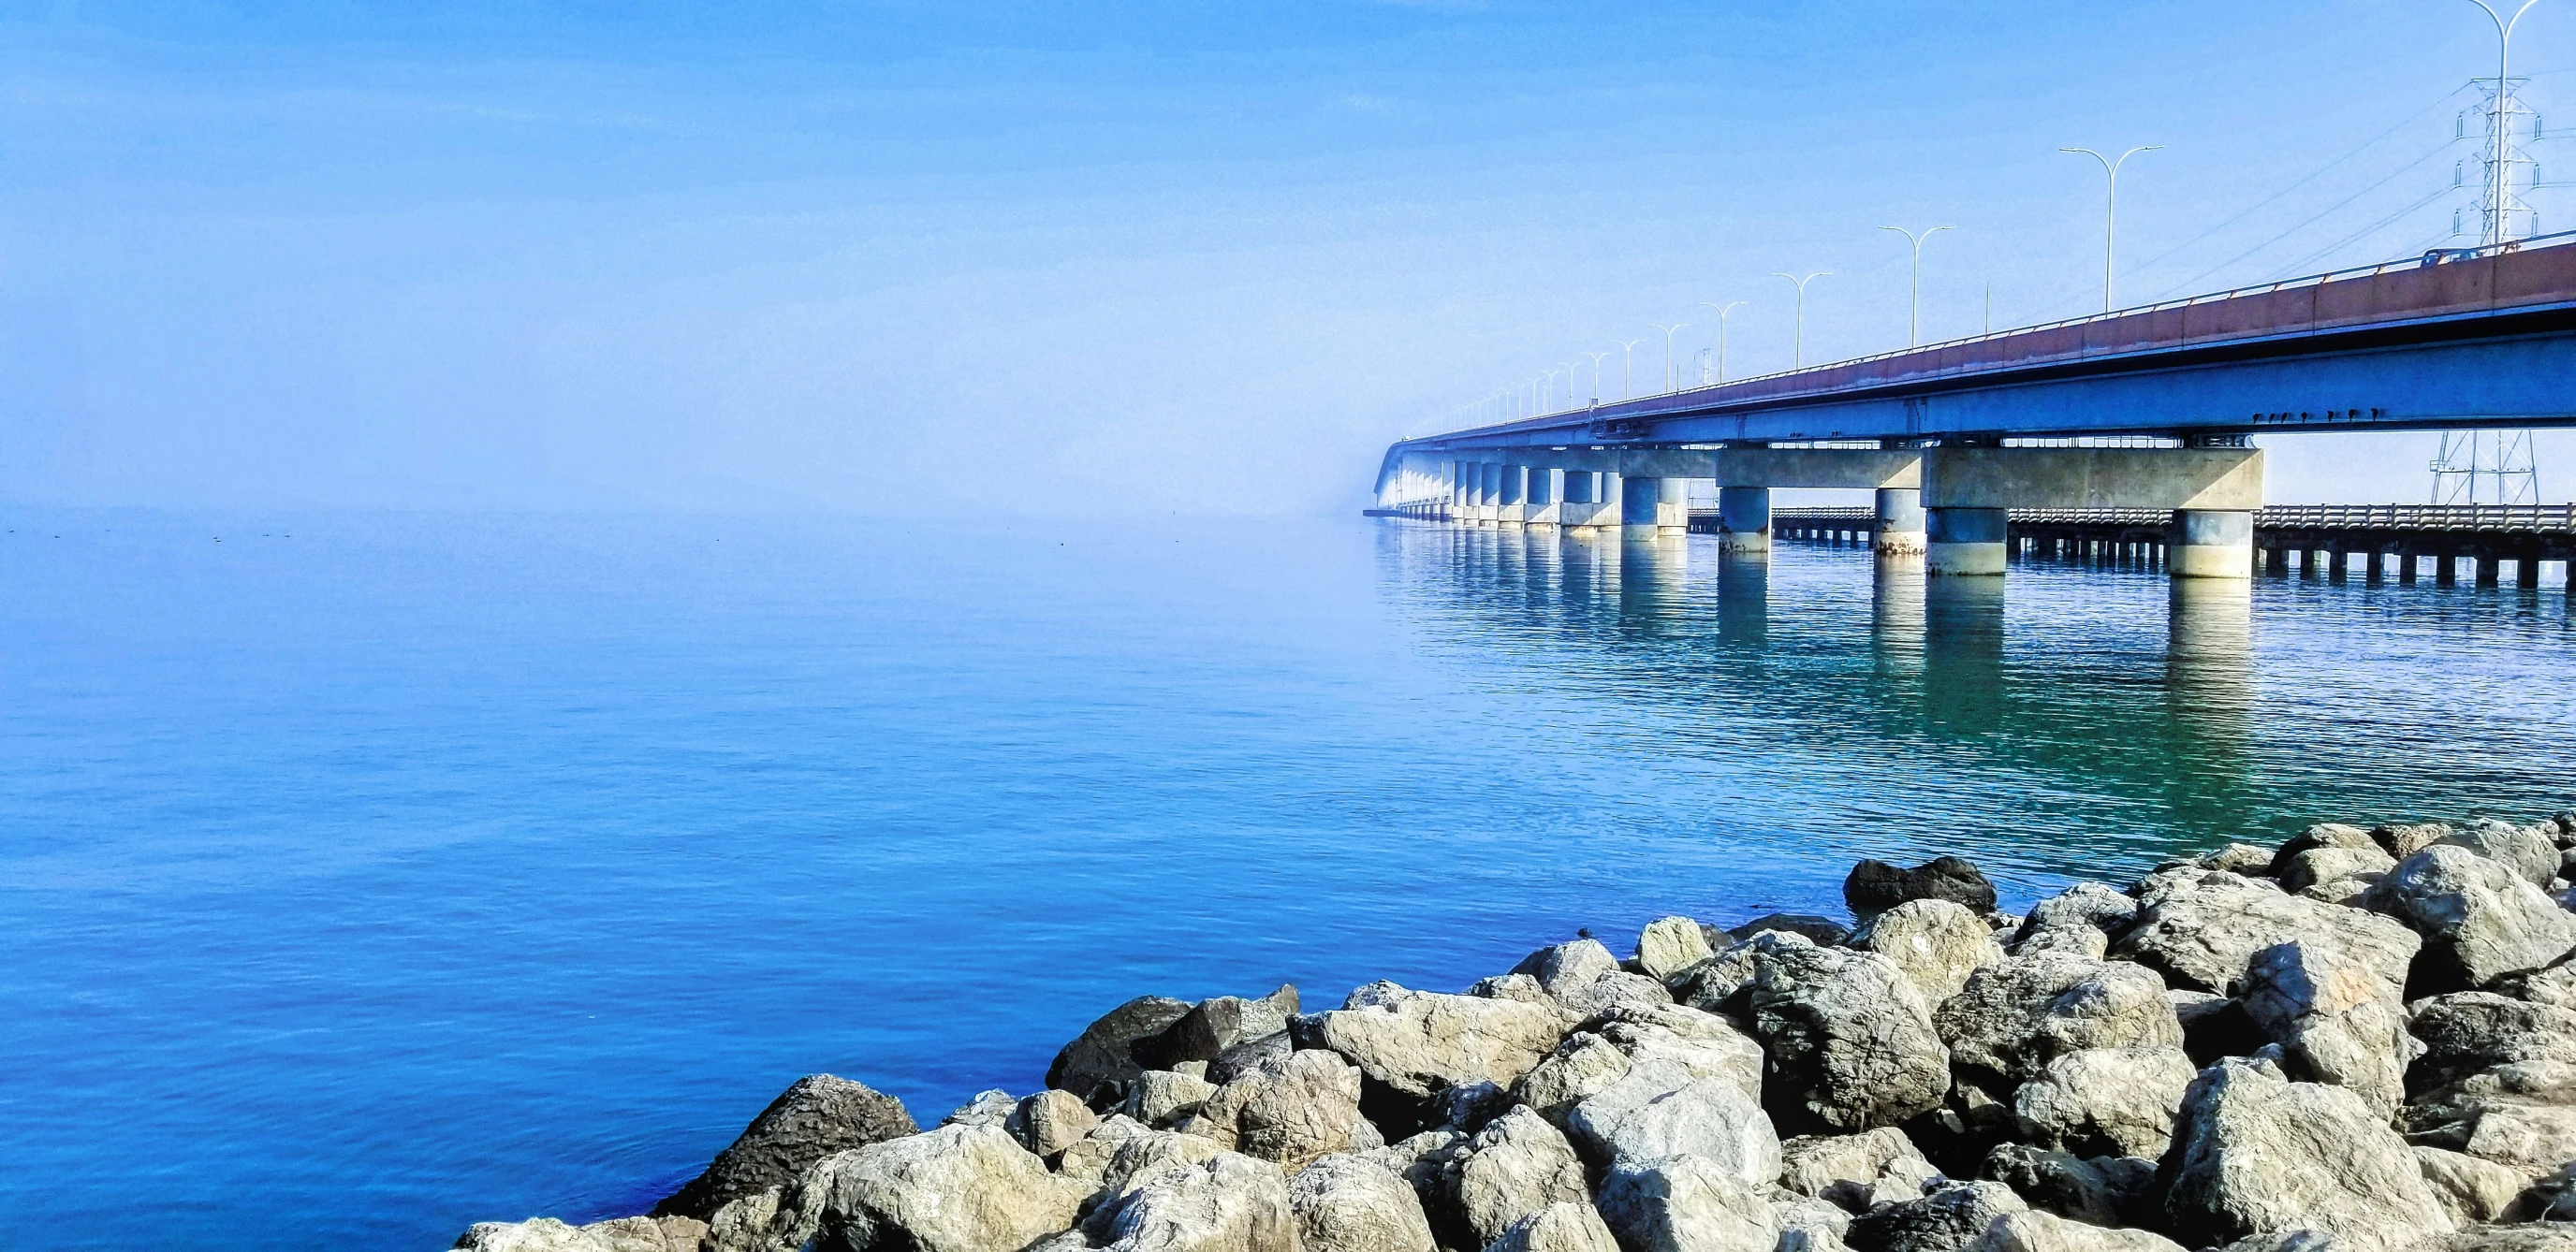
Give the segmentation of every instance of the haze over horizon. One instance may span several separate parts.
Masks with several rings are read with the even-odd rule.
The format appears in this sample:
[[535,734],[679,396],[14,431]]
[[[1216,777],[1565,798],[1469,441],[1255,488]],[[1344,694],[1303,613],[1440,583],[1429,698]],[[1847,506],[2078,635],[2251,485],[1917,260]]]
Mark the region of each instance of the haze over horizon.
[[[1934,339],[2000,327],[2099,307],[2101,171],[2059,147],[2160,144],[2121,175],[2121,304],[2408,255],[2444,243],[2476,188],[2452,189],[2470,77],[2493,71],[2493,28],[2466,0],[2374,4],[1884,5],[1313,3],[1214,12],[1181,5],[648,5],[0,3],[0,501],[18,505],[1016,513],[1337,512],[1358,507],[1386,442],[1435,429],[1453,406],[1574,361],[1634,339],[1639,390],[1657,389],[1665,367],[1658,324],[1679,321],[1678,368],[1714,341],[1702,301],[1749,300],[1730,326],[1730,373],[1789,365],[1791,292],[1772,271],[1832,271],[1809,290],[1810,362],[1904,346],[1908,247],[1880,225],[1956,226],[1924,249],[1924,337]],[[2273,500],[2422,500],[2433,435],[2271,439]],[[2576,103],[2576,0],[2542,0],[2516,37],[2516,69],[2545,121]],[[2576,434],[2541,436],[2543,496],[2572,498]],[[2542,191],[2541,230],[2576,226],[2564,191]]]

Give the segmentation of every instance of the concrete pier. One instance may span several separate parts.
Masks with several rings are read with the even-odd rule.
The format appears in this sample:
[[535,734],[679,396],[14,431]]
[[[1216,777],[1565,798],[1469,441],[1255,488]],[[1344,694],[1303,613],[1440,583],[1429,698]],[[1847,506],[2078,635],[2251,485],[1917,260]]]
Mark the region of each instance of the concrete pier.
[[1874,552],[1883,557],[1911,557],[1924,555],[1926,548],[1926,516],[1919,488],[1878,488],[1875,493]]
[[2253,576],[2253,510],[2185,510],[2177,510],[2167,567],[2174,578],[2217,578],[2247,580]]
[[1949,576],[1999,576],[2006,573],[2008,510],[2001,507],[1943,507],[1926,509],[1926,569],[1929,574]]
[[1719,545],[1722,551],[1746,555],[1768,554],[1771,549],[1770,489],[1766,487],[1721,486],[1719,490]]

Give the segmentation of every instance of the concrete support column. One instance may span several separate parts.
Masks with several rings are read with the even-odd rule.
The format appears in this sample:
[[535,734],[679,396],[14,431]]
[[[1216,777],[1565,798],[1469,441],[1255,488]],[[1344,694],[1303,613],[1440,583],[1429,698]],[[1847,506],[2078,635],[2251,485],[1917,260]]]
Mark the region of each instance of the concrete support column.
[[2286,577],[2288,570],[2286,550],[2276,547],[2263,550],[2264,574],[2274,577]]
[[2475,585],[2482,588],[2497,587],[2500,583],[2500,559],[2492,555],[2481,555],[2475,558]]
[[1524,503],[1526,496],[1526,485],[1529,475],[1528,467],[1520,465],[1500,465],[1500,493],[1497,503],[1504,506],[1512,506]]
[[1875,519],[1873,547],[1877,555],[1886,557],[1923,555],[1925,549],[1925,512],[1921,504],[1919,488],[1881,488],[1875,492]]
[[1653,538],[1658,532],[1658,516],[1662,495],[1663,478],[1623,477],[1621,481],[1620,514],[1623,536],[1633,538]]
[[1771,549],[1770,489],[1766,487],[1745,487],[1723,486],[1719,490],[1718,536],[1721,551],[1751,554],[1767,554]]
[[2458,565],[2458,557],[2456,553],[2446,552],[2436,556],[2436,586],[2448,587],[2457,585]]
[[1934,508],[1926,509],[1926,570],[1930,574],[1961,576],[1999,576],[2006,573],[2008,510],[2003,508]]
[[2253,572],[2253,511],[2178,510],[2175,516],[2173,541],[2169,547],[2169,573],[2176,578],[2206,578],[2251,579]]
[[2536,554],[2526,553],[2516,557],[2517,568],[2516,585],[2520,590],[2537,591],[2541,585],[2541,561]]
[[1526,502],[1534,508],[1557,504],[1561,498],[1561,481],[1566,471],[1555,469],[1533,468],[1528,469],[1526,484]]
[[2410,552],[2400,554],[2398,562],[2398,574],[2400,585],[2411,586],[2417,582],[2420,555]]

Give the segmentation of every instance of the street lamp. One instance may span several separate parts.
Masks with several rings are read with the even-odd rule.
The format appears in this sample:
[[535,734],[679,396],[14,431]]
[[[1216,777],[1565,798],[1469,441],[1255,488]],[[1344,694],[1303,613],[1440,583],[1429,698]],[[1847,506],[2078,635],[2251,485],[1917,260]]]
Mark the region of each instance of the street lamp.
[[1597,406],[1600,399],[1600,363],[1610,353],[1600,352],[1583,353],[1591,358],[1595,370],[1594,385],[1592,392],[1592,403]]
[[1797,290],[1793,361],[1796,368],[1803,368],[1803,295],[1807,283],[1818,277],[1830,276],[1830,272],[1811,273],[1802,279],[1786,273],[1774,272],[1775,276],[1791,281]]
[[2060,148],[2061,152],[2090,155],[2100,162],[2106,173],[2105,309],[2106,313],[2113,310],[2113,252],[2115,241],[2116,211],[2116,179],[2118,171],[2128,158],[2142,152],[2160,150],[2164,145],[2146,145],[2129,150],[2115,160],[2087,148]]
[[2505,242],[2509,184],[2507,128],[2510,120],[2511,94],[2508,74],[2510,38],[2520,19],[2539,0],[2527,0],[2508,20],[2484,0],[2470,0],[2487,13],[2495,24],[2499,35],[2499,58],[2498,85],[2492,129],[2494,142],[2490,162],[2490,198],[2486,244],[2497,247]]
[[1699,302],[1700,306],[1716,309],[1720,318],[1717,364],[1717,383],[1724,384],[1726,377],[1726,318],[1733,308],[1740,306],[1748,302],[1739,300],[1722,306],[1711,302]]
[[1569,410],[1575,407],[1578,384],[1579,365],[1568,363],[1564,367],[1568,381],[1568,406]]
[[1623,399],[1633,398],[1633,348],[1644,340],[1628,341],[1620,343],[1623,350]]
[[1897,232],[1907,237],[1913,246],[1913,263],[1912,294],[1909,318],[1909,348],[1919,346],[1920,263],[1923,243],[1933,234],[1955,229],[1950,226],[1941,226],[1928,229],[1919,235],[1898,226],[1881,226],[1881,230]]
[[1667,341],[1667,392],[1678,391],[1678,386],[1673,357],[1673,336],[1680,329],[1687,328],[1687,324],[1677,324],[1669,327],[1658,324],[1649,324],[1654,328],[1664,333]]

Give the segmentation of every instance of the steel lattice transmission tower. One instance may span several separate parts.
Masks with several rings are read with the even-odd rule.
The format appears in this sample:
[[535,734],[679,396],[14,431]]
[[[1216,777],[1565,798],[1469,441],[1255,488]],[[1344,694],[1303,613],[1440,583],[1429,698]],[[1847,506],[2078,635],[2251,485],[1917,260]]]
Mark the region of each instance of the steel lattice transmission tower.
[[[2522,144],[2525,137],[2536,141],[2541,135],[2538,115],[2523,104],[2518,89],[2528,81],[2511,75],[2510,40],[2520,20],[2540,0],[2525,0],[2508,18],[2484,0],[2471,0],[2492,19],[2500,42],[2496,76],[2474,80],[2486,98],[2480,109],[2484,124],[2480,246],[2499,249],[2538,231],[2538,214],[2522,193],[2537,184],[2538,165]],[[2444,432],[2432,464],[2434,504],[2538,503],[2540,498],[2531,430]],[[2466,112],[2457,120],[2457,136],[2468,137]],[[2455,214],[2454,234],[2464,233],[2460,216]],[[2466,181],[2455,174],[2455,185]]]

